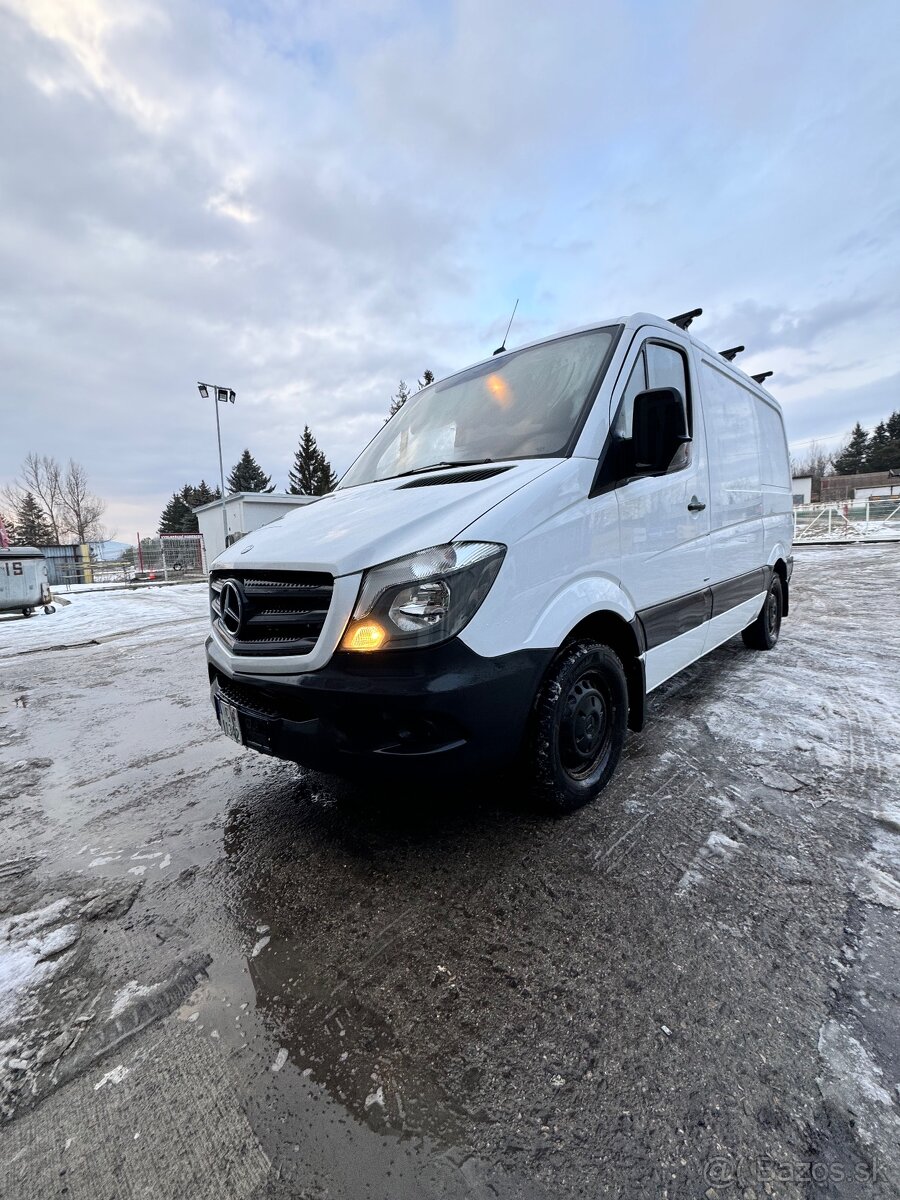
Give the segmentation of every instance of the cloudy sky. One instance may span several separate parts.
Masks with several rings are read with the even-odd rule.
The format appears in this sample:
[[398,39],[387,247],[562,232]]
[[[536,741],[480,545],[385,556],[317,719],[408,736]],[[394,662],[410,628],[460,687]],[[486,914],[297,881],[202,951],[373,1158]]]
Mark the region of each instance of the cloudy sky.
[[746,343],[745,368],[771,369],[797,452],[813,437],[835,441],[858,419],[869,425],[900,405],[900,72],[900,6],[894,1],[777,1],[454,0],[0,0],[0,482],[29,450],[82,460],[120,538],[152,530],[171,490],[217,473],[212,402],[199,400],[194,381],[205,378],[237,389],[238,404],[222,409],[226,461],[248,446],[282,489],[302,425],[308,423],[340,471],[380,425],[400,376],[411,382],[428,366],[440,375],[483,356],[498,343],[515,297],[521,301],[510,344],[622,312],[706,309],[694,330],[714,347]]

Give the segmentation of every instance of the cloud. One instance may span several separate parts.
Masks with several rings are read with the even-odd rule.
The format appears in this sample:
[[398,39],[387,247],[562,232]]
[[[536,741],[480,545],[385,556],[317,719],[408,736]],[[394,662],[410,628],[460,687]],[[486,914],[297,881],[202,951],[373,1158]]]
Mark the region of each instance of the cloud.
[[217,474],[213,414],[194,389],[198,377],[236,388],[239,401],[221,415],[228,464],[248,445],[281,485],[304,422],[342,470],[380,425],[398,379],[447,372],[492,350],[520,296],[511,343],[626,311],[706,309],[696,331],[715,346],[745,342],[750,369],[777,369],[792,438],[853,424],[856,414],[840,406],[885,403],[900,360],[893,336],[900,225],[897,79],[890,49],[899,11],[884,0],[860,14],[813,2],[749,8],[738,31],[732,8],[698,0],[673,10],[585,0],[557,9],[457,0],[434,5],[355,0],[298,6],[285,0],[220,4],[200,0],[0,0],[0,105],[15,117],[0,128],[0,333],[5,361],[2,477],[31,449],[82,460],[121,528],[152,523],[174,487]]

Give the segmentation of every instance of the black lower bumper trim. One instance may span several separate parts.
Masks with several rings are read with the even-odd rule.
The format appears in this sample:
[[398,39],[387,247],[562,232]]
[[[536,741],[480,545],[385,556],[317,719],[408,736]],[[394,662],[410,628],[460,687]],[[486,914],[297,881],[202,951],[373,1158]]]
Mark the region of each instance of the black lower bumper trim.
[[325,771],[347,774],[374,771],[434,774],[435,769],[462,771],[507,764],[515,759],[522,746],[533,701],[541,679],[553,655],[553,650],[528,650],[494,658],[482,658],[457,640],[435,648],[362,655],[339,653],[320,671],[290,676],[273,676],[226,671],[210,658],[209,669],[212,701],[224,700],[238,709],[245,744],[259,751]]

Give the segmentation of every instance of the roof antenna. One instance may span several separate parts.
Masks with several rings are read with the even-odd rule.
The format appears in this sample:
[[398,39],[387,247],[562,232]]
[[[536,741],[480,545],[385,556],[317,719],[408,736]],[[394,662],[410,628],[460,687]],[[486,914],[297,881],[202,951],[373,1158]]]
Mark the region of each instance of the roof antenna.
[[733,361],[738,354],[744,352],[746,346],[740,345],[721,351],[720,350],[720,355],[728,361]]
[[767,379],[773,375],[773,371],[766,371],[751,376],[752,379],[759,384],[762,384]]
[[506,352],[506,343],[517,308],[518,304],[518,299],[517,297],[514,307],[502,344],[493,353],[494,356]]
[[698,308],[671,318],[669,322],[686,331],[694,319],[702,314],[702,308]]

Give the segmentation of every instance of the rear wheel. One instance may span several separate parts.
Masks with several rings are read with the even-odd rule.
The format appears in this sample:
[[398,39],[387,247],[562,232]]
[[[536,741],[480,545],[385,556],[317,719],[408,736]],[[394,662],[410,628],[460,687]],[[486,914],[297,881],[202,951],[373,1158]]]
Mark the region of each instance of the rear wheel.
[[34,607],[23,607],[22,611],[23,617],[31,617],[34,613]]
[[776,645],[779,637],[783,610],[783,594],[781,578],[776,572],[773,577],[762,608],[755,621],[741,632],[746,647],[759,650],[770,650]]
[[597,796],[612,776],[624,744],[628,715],[627,682],[621,661],[610,648],[597,642],[584,640],[565,647],[552,665],[539,692],[534,712],[527,764],[532,773],[534,793],[542,807],[558,814],[572,812]]

